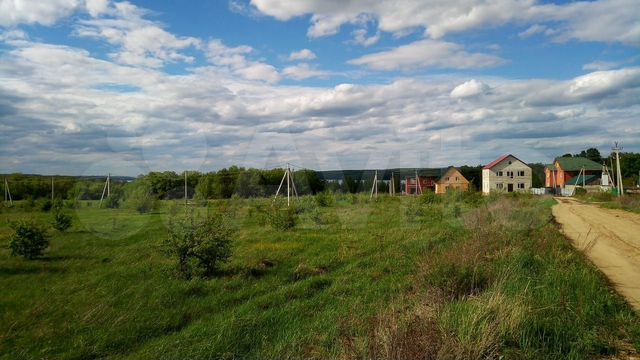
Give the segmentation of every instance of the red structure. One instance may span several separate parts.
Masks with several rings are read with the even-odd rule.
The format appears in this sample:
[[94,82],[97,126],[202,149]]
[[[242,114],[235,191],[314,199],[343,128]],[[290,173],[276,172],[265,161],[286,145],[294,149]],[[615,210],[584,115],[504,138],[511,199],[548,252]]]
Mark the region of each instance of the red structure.
[[425,176],[418,176],[418,183],[416,183],[416,177],[415,176],[411,177],[405,177],[405,194],[421,194],[427,191],[435,191],[436,182],[439,177]]

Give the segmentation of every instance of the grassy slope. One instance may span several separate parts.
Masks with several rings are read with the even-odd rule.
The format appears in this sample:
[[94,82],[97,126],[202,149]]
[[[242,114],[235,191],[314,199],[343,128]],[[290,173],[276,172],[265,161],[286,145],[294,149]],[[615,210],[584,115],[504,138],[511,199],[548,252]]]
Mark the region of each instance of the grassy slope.
[[[172,213],[167,209],[151,215],[140,215],[124,210],[77,209],[76,222],[68,234],[55,234],[46,258],[30,262],[9,257],[6,248],[0,254],[0,358],[84,358],[88,357],[167,358],[248,357],[252,358],[315,357],[413,357],[424,354],[443,356],[581,357],[623,350],[640,338],[638,319],[620,299],[604,286],[605,282],[544,218],[549,216],[549,202],[526,199],[502,199],[487,206],[458,202],[452,197],[444,204],[425,205],[409,198],[352,203],[348,197],[329,208],[312,209],[301,215],[301,223],[294,231],[282,232],[263,226],[252,210],[254,201],[242,201],[231,205],[239,231],[234,257],[222,276],[208,280],[182,281],[171,276],[171,265],[158,248]],[[30,215],[13,211],[1,214],[0,237],[8,233],[5,220]],[[329,225],[319,225],[311,219],[318,212],[331,215]],[[503,231],[515,221],[517,232]],[[46,221],[51,214],[33,213]],[[309,198],[303,208],[313,208]],[[480,214],[495,214],[489,220]]]

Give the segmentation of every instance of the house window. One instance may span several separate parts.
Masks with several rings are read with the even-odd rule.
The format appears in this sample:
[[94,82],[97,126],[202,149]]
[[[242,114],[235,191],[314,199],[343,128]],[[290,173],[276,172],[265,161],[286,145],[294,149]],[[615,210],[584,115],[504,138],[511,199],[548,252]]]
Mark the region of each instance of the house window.
[[499,177],[503,176],[503,172],[502,171],[498,171],[497,174],[497,176],[501,176]]
[[517,186],[518,189],[525,189],[525,184],[523,183],[518,183]]
[[497,183],[496,186],[497,189],[503,189],[503,184],[501,183]]
[[459,177],[455,177],[455,180],[458,181],[459,181]]
[[447,176],[445,180],[448,181],[449,181],[450,178],[448,177]]
[[513,178],[513,171],[507,171],[506,173],[507,177]]
[[512,161],[508,161],[508,164],[511,165],[512,163]]
[[517,174],[517,176],[525,176],[525,171],[518,171]]

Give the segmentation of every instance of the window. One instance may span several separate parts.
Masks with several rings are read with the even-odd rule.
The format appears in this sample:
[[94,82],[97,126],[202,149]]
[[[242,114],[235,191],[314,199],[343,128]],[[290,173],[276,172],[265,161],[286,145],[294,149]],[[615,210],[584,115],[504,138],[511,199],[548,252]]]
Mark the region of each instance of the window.
[[525,189],[525,184],[523,183],[518,183],[517,186],[518,189]]
[[525,171],[518,171],[517,174],[517,176],[525,176]]
[[503,189],[503,184],[501,183],[497,183],[496,186],[497,189]]
[[508,161],[508,164],[511,165],[512,163],[512,161]]
[[448,177],[447,176],[445,180],[448,181],[449,181],[450,178]]
[[507,171],[506,173],[507,177],[513,178],[513,171]]
[[497,174],[497,176],[501,176],[499,177],[503,176],[503,172],[502,171],[498,171]]
[[459,177],[455,177],[455,180],[458,181],[459,181]]

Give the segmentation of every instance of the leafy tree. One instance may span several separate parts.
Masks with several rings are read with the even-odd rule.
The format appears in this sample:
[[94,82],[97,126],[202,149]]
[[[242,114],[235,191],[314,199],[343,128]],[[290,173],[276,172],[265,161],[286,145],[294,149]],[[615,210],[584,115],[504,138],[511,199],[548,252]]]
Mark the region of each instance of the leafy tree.
[[185,278],[202,275],[206,276],[214,274],[219,268],[221,264],[228,261],[232,254],[232,245],[234,232],[225,216],[213,216],[203,219],[198,219],[192,214],[170,224],[168,235],[164,243],[164,247],[166,254],[175,260],[178,272]]
[[598,163],[602,163],[603,159],[598,149],[594,148],[589,148],[586,150],[581,151],[581,153],[576,155],[578,157],[584,157]]
[[54,219],[53,224],[52,224],[55,229],[59,231],[64,232],[71,227],[72,223],[72,217],[62,211],[59,210],[54,213]]
[[9,239],[9,247],[13,256],[22,256],[27,259],[33,259],[39,257],[42,253],[49,245],[49,239],[50,237],[45,226],[32,220],[24,220],[10,225],[13,231]]

